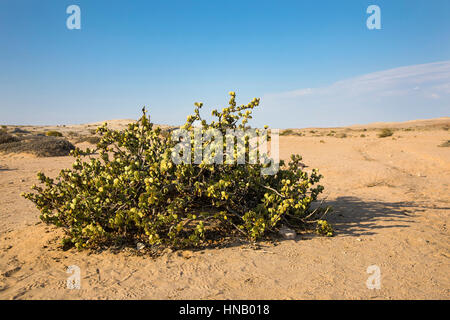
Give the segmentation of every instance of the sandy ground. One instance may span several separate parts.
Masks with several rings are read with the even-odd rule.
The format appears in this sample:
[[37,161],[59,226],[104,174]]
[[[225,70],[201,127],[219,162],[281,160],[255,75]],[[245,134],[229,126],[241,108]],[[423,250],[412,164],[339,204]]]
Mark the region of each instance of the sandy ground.
[[[392,137],[378,138],[376,129],[342,128],[337,130],[348,134],[344,139],[326,135],[331,129],[303,130],[305,136],[280,136],[281,158],[287,158],[292,153],[299,153],[310,168],[319,168],[324,177],[326,203],[333,206],[335,210],[329,218],[336,228],[336,237],[327,238],[310,235],[299,235],[296,240],[281,241],[277,244],[262,243],[262,250],[254,250],[242,244],[225,248],[167,253],[157,258],[137,255],[130,250],[117,253],[106,251],[101,253],[79,252],[75,250],[63,251],[58,247],[62,232],[39,222],[38,212],[28,200],[18,196],[35,182],[35,174],[39,169],[53,176],[73,162],[71,157],[41,158],[23,154],[0,156],[0,299],[450,299],[450,253],[448,228],[450,208],[450,148],[437,146],[450,138],[450,131],[432,125],[415,127],[414,123],[407,123],[408,131],[398,129]],[[81,290],[71,290],[66,288],[67,268],[72,264],[81,268]],[[367,289],[366,281],[370,275],[366,271],[370,265],[379,266],[381,273],[381,289]]]

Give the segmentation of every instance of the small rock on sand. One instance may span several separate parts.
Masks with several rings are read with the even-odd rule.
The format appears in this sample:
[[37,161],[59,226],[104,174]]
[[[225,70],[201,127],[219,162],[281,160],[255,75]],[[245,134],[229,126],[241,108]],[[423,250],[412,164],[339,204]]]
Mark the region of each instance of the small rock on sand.
[[145,244],[144,244],[140,242],[138,242],[136,246],[137,250],[141,250],[145,248]]
[[291,229],[286,227],[282,227],[279,231],[279,232],[284,238],[288,240],[292,240],[296,238],[296,233],[295,231]]

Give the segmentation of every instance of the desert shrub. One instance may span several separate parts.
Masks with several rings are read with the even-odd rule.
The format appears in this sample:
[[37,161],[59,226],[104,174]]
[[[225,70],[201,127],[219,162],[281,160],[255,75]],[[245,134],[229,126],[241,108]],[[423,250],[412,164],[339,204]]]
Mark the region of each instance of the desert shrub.
[[[269,165],[258,162],[254,164],[209,164],[204,160],[199,164],[174,164],[171,160],[173,149],[177,142],[172,135],[162,136],[160,128],[154,128],[144,108],[143,115],[137,122],[130,123],[126,129],[121,131],[109,129],[106,123],[96,130],[103,137],[97,146],[98,157],[88,155],[90,150],[83,151],[77,148],[72,152],[75,158],[72,169],[64,169],[54,180],[41,172],[37,174],[40,184],[32,187],[33,192],[22,195],[34,203],[41,212],[40,218],[46,222],[64,228],[67,236],[63,241],[65,245],[74,245],[78,248],[93,248],[105,245],[142,242],[154,248],[195,246],[208,245],[235,237],[253,241],[278,231],[282,224],[304,228],[306,222],[322,211],[320,207],[312,211],[311,206],[323,189],[318,183],[321,177],[316,168],[309,173],[302,170],[301,157],[294,154],[289,163],[280,162],[280,169],[275,175],[261,175],[261,169]],[[196,103],[194,114],[190,115],[182,128],[192,130],[194,122],[199,122],[203,130],[214,128],[219,130],[225,135],[227,129],[244,128],[251,117],[252,109],[259,105],[259,99],[253,99],[249,104],[237,106],[233,91],[228,106],[221,111],[213,110],[212,115],[216,119],[209,124],[199,116],[202,103]],[[225,141],[215,141],[220,145],[225,148]]]
[[63,139],[56,138],[52,137],[40,136],[30,136],[28,137],[22,137],[13,142],[2,144],[0,144],[0,152],[9,153],[30,153],[40,157],[65,156],[69,155],[71,150],[76,148],[69,142]]
[[334,232],[332,226],[325,220],[318,220],[317,222],[316,233],[330,237],[333,236]]
[[17,134],[29,134],[30,132],[30,131],[19,128],[15,127],[17,128],[15,128],[10,132]]
[[15,142],[19,140],[20,139],[12,135],[0,130],[0,144],[11,143],[11,142]]
[[302,133],[297,131],[291,130],[293,129],[284,129],[286,130],[282,130],[280,133],[281,136],[288,136],[292,135],[297,136],[302,136]]
[[76,143],[87,142],[91,144],[97,144],[101,141],[101,137],[99,136],[84,136],[76,140]]
[[382,129],[382,130],[378,135],[379,138],[383,138],[388,137],[393,135],[394,133],[391,129],[385,128],[386,129]]
[[56,131],[48,131],[44,134],[46,134],[46,136],[55,137],[61,137],[64,135],[60,132]]
[[68,133],[67,131],[67,136],[70,137],[78,137],[79,135],[80,134],[74,131],[69,131]]
[[450,140],[446,140],[448,141],[445,141],[439,145],[437,146],[442,147],[450,147]]
[[338,133],[334,136],[337,138],[346,138],[347,136],[347,134],[345,133]]
[[294,133],[295,132],[291,129],[288,129],[281,131],[280,135],[283,136],[293,135]]

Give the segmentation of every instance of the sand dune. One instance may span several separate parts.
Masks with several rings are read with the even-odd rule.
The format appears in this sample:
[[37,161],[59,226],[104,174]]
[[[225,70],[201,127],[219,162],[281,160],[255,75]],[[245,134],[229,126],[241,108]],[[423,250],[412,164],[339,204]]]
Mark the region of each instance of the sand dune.
[[443,127],[450,128],[450,117],[439,117],[441,118],[413,120],[402,122],[376,122],[365,125],[354,125],[349,127],[354,129],[361,128],[391,128],[395,129],[414,128],[427,128],[425,127],[434,128]]

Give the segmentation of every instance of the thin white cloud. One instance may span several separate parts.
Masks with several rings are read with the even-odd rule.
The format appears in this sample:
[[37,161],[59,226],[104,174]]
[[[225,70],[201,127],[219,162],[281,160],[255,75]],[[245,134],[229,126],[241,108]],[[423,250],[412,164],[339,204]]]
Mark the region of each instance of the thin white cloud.
[[[262,98],[262,102],[268,116],[274,125],[281,127],[296,127],[300,126],[341,125],[359,122],[386,121],[399,121],[420,118],[429,118],[441,116],[448,116],[450,112],[450,60],[440,62],[408,66],[367,74],[353,78],[339,81],[325,87],[300,89],[286,92],[266,94]],[[275,109],[279,116],[275,118],[269,114],[275,115]]]

